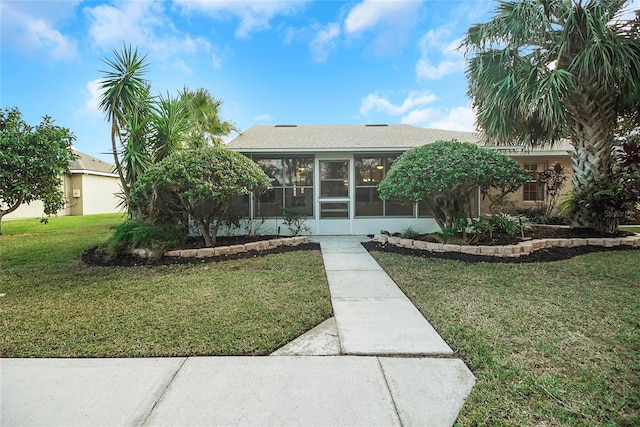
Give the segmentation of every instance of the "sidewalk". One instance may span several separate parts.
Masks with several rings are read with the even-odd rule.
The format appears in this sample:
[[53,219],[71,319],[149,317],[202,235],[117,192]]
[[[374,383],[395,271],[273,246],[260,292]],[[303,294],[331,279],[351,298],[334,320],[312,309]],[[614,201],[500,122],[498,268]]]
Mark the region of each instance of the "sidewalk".
[[0,359],[0,425],[313,425],[332,426],[336,425],[451,426],[475,380],[462,361],[451,357],[452,351],[380,267],[359,243],[360,239],[351,237],[314,237],[321,245],[330,288],[335,317],[269,356],[263,357],[204,357],[136,359]]

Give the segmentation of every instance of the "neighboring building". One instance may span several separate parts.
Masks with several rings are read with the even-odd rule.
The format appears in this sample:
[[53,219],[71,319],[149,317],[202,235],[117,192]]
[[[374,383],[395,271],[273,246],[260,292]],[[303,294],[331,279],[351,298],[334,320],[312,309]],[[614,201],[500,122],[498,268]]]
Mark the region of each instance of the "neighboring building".
[[[387,230],[394,232],[410,226],[421,232],[438,231],[438,226],[427,208],[421,203],[402,203],[382,200],[378,197],[377,186],[385,177],[395,159],[407,150],[440,140],[455,140],[482,144],[481,135],[476,133],[428,129],[399,124],[395,125],[255,125],[230,142],[227,147],[248,156],[258,163],[272,179],[273,190],[257,198],[246,197],[236,202],[233,209],[248,216],[253,220],[265,218],[263,234],[287,233],[286,227],[282,227],[282,208],[302,207],[310,218],[306,221],[312,234],[349,234],[362,235]],[[526,169],[537,171],[546,169],[555,161],[570,166],[569,147],[565,146],[559,149],[525,152],[515,147],[488,147],[502,151],[515,159]],[[544,198],[544,191],[540,192],[533,181],[515,194],[514,201],[522,207],[535,207],[537,199]],[[478,209],[485,214],[486,204],[478,202]]]
[[[119,199],[116,194],[120,192],[120,183],[118,175],[114,171],[114,166],[108,163],[73,149],[78,157],[70,165],[70,173],[63,177],[61,185],[65,201],[65,207],[58,211],[57,216],[98,214],[103,213],[116,213],[120,211],[118,207]],[[15,211],[7,215],[2,219],[12,219],[42,217],[44,213],[43,203],[35,200],[28,205],[24,203]]]

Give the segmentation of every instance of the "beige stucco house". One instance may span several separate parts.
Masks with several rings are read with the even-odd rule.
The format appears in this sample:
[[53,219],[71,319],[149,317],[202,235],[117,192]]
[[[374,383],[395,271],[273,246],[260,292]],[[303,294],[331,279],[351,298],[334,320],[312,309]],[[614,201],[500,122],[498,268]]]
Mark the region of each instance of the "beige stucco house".
[[[422,232],[438,231],[438,226],[425,206],[419,203],[402,203],[380,200],[376,187],[385,177],[395,159],[409,149],[442,140],[459,140],[484,145],[481,134],[475,133],[420,128],[403,124],[387,125],[255,125],[228,143],[228,148],[246,155],[255,160],[272,179],[273,190],[259,197],[246,197],[236,202],[234,209],[253,220],[262,220],[267,233],[287,234],[282,224],[283,207],[302,207],[308,216],[307,224],[312,234],[361,234],[378,233],[382,229],[394,232],[410,226]],[[571,146],[565,144],[558,148],[525,151],[517,147],[488,147],[502,152],[514,158],[524,168],[532,171],[532,182],[519,190],[513,197],[516,204],[525,207],[535,207],[536,201],[546,196],[535,183],[535,173],[547,168],[557,161],[569,167]],[[479,200],[477,210],[485,214],[488,204]]]
[[[118,207],[119,200],[116,194],[120,192],[120,183],[118,175],[114,171],[113,165],[73,149],[78,157],[70,165],[70,173],[62,177],[61,188],[63,192],[66,206],[56,213],[60,216],[73,215],[82,215],[108,213],[116,213],[120,211]],[[12,219],[42,217],[44,212],[43,202],[35,201],[28,205],[24,204],[10,214],[6,215],[3,219]]]

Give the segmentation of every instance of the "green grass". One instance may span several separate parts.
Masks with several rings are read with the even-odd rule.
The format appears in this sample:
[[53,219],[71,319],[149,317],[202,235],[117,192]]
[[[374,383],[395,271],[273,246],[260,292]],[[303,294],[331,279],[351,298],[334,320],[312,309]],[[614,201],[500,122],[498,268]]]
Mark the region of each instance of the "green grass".
[[449,344],[465,361],[478,379],[458,419],[458,425],[511,425],[515,426],[560,425],[640,425],[640,252],[629,250],[585,255],[561,262],[522,264],[465,264],[461,262],[413,257],[387,253],[374,253],[375,257]]
[[37,220],[9,221],[3,224],[4,235],[0,237],[1,281],[0,318],[2,330],[0,348],[4,357],[133,357],[211,355],[256,355],[269,353],[332,315],[328,287],[319,251],[298,251],[224,262],[150,267],[88,267],[79,260],[80,253],[85,249],[106,240],[111,233],[110,227],[123,220],[119,215],[52,218],[46,226]]
[[640,233],[640,226],[630,226],[626,225],[624,226],[620,226],[620,229],[623,231],[627,231],[636,233]]

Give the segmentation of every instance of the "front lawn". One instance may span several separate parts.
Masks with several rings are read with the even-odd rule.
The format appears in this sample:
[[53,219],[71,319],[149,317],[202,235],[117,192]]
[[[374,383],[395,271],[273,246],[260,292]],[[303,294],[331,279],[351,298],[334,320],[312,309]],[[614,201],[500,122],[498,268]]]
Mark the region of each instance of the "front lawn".
[[449,344],[466,362],[478,380],[458,419],[458,425],[530,425],[640,425],[640,250],[629,250],[588,254],[560,262],[522,264],[464,263],[458,261],[431,259],[376,252],[372,254]]
[[320,252],[312,249],[223,262],[149,267],[87,267],[78,258],[84,249],[106,240],[111,233],[110,227],[123,220],[119,215],[96,215],[96,216],[52,218],[46,226],[35,220],[3,222],[4,235],[0,237],[2,279],[0,285],[0,323],[2,330],[1,352],[3,357],[138,357],[206,355],[256,355],[269,353],[332,315],[329,293]]

